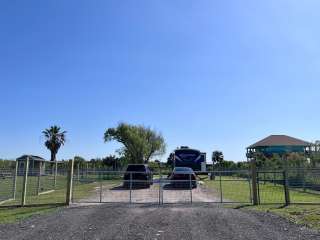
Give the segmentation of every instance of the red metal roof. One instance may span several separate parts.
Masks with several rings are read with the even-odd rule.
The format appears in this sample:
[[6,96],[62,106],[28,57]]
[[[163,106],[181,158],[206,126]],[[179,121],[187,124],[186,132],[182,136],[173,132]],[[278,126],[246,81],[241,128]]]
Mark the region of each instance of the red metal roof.
[[262,147],[275,146],[309,146],[310,144],[309,142],[295,138],[289,136],[283,135],[270,135],[270,136],[263,139],[254,144],[250,145],[248,148]]

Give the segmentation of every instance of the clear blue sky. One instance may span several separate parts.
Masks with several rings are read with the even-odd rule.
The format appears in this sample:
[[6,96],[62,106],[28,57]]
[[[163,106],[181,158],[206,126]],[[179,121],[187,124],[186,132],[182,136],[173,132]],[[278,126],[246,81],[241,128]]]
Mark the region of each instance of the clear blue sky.
[[245,147],[270,134],[285,134],[311,141],[319,139],[320,65],[320,0],[218,1],[209,0],[197,1],[179,0],[83,1],[22,1],[2,0],[0,4],[0,83],[1,91],[0,112],[0,158],[14,158],[26,153],[37,154],[49,158],[49,153],[43,145],[42,130],[55,123],[68,131],[67,142],[58,155],[59,159],[80,155],[87,158],[102,157],[114,152],[118,144],[104,144],[102,139],[104,131],[122,121],[150,126],[162,132],[168,144],[168,152],[181,145],[187,145],[209,152],[216,149],[223,150],[226,159],[245,160]]

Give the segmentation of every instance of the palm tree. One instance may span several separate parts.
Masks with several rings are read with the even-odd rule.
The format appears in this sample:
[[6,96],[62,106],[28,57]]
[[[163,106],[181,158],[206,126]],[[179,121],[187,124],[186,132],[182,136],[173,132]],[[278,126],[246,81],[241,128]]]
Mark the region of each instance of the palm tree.
[[65,141],[66,131],[60,132],[61,128],[55,125],[53,126],[52,126],[48,129],[46,129],[42,132],[46,138],[45,145],[50,151],[51,153],[51,157],[50,161],[55,162],[56,160],[56,156],[61,146],[64,145]]
[[55,125],[53,126],[52,126],[48,129],[46,129],[42,132],[46,138],[45,145],[50,151],[51,153],[51,157],[50,161],[54,163],[54,165],[52,165],[52,175],[54,172],[54,187],[56,187],[57,167],[56,156],[61,146],[64,145],[65,141],[65,139],[66,131],[60,132],[61,128]]
[[222,152],[220,151],[214,151],[212,154],[212,160],[213,164],[221,164],[223,162],[224,158],[224,156]]

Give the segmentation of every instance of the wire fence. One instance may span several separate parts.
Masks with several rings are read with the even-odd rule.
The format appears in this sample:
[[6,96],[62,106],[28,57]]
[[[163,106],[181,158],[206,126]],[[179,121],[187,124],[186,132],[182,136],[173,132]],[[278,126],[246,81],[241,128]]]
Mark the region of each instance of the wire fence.
[[[154,171],[147,174],[139,172],[112,171],[97,169],[81,168],[77,166],[72,167],[73,176],[72,184],[68,187],[68,173],[72,173],[65,162],[47,163],[43,168],[37,167],[26,168],[18,165],[11,167],[0,169],[0,206],[43,204],[65,203],[68,190],[74,203],[141,203],[160,204],[183,203],[224,203],[253,204],[252,176],[250,170],[244,170],[197,172],[195,179],[191,173],[185,179],[174,179],[171,172]],[[259,204],[286,204],[295,203],[320,204],[320,169],[312,169],[294,168],[296,169],[278,170],[259,169],[257,173],[257,196]]]
[[[292,169],[293,168],[285,170],[262,170],[258,171],[258,194],[259,204],[281,203],[279,204],[290,202],[288,203],[305,204],[309,203],[314,204],[320,204],[320,169],[310,169],[298,168]],[[285,191],[288,191],[288,195],[286,200]]]
[[[47,170],[39,168],[27,167],[26,169],[24,164],[22,168],[18,163],[14,168],[0,169],[0,206],[24,205],[37,204],[48,204],[61,203],[65,202],[67,185],[67,173],[66,169],[61,169],[53,167],[54,171],[51,168]],[[51,162],[50,165],[55,165],[59,166],[59,161],[53,164]]]
[[3,203],[10,200],[15,198],[14,186],[15,182],[15,170],[13,169],[8,168],[4,169],[0,169],[0,203]]

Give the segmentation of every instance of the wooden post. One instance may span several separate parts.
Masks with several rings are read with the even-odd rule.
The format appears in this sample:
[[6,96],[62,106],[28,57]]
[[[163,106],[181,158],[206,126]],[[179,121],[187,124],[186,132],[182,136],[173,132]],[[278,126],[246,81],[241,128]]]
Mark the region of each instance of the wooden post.
[[67,206],[68,204],[69,206],[72,201],[73,185],[73,178],[74,164],[74,160],[72,159],[70,160],[69,161],[68,175],[67,180],[67,186],[66,201]]
[[130,205],[132,202],[132,174],[130,171],[130,185],[129,200]]
[[[159,168],[159,185],[158,198],[158,202],[160,206],[161,196],[161,165],[159,160],[159,166],[158,164]],[[152,180],[153,182],[153,179]]]
[[190,190],[190,203],[192,204],[193,203],[192,194],[192,181],[191,174],[189,174],[189,178]]
[[220,191],[220,203],[224,202],[223,201],[223,193],[222,184],[222,180],[221,171],[219,171],[219,177]]
[[13,182],[12,197],[15,201],[16,195],[17,178],[19,165],[18,161],[16,161],[15,166],[15,167]]
[[250,179],[248,176],[248,180],[249,192],[249,202],[252,203],[252,193]]
[[36,192],[38,196],[40,192],[41,181],[40,177],[41,179],[41,168],[42,162],[39,162],[39,169],[37,183],[37,192]]
[[101,173],[99,173],[100,185],[100,203],[102,203],[102,199],[103,189],[102,180]]
[[289,191],[288,180],[287,171],[285,171],[287,170],[283,171],[283,175],[284,187],[285,200],[285,204],[286,206],[290,205],[290,195]]
[[26,202],[27,188],[27,183],[29,167],[29,157],[27,157],[27,159],[25,161],[24,173],[23,184],[22,197],[21,202],[21,206],[25,206]]
[[88,180],[88,163],[86,163],[86,177]]
[[258,204],[258,199],[257,182],[257,177],[256,162],[256,158],[254,157],[249,158],[251,159],[251,168],[252,186],[253,202],[254,205],[258,205],[259,203]]
[[261,203],[260,187],[260,176],[258,171],[257,174],[257,191],[258,201],[258,205],[262,204]]
[[79,183],[80,179],[80,161],[77,165],[77,180]]
[[54,165],[55,163],[54,168],[55,168],[54,173],[54,189],[56,189],[57,177],[57,161],[55,161]]

